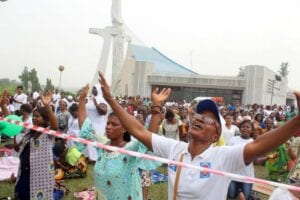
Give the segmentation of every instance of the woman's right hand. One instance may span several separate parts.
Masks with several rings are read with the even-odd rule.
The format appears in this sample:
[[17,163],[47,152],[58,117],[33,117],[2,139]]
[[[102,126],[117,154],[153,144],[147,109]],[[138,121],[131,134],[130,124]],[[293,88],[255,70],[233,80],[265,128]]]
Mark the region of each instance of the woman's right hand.
[[46,92],[46,94],[41,96],[41,100],[44,106],[47,107],[48,106],[49,107],[52,100],[52,93],[53,92],[50,91]]
[[300,110],[299,112],[300,106],[300,92],[299,91],[295,91],[294,94],[296,98],[297,102],[298,114],[298,118],[300,115]]
[[259,126],[259,122],[255,120],[253,122],[253,128],[256,129],[261,128]]
[[89,88],[89,84],[88,84],[86,85],[82,88],[82,89],[80,93],[79,100],[83,101],[84,100],[85,100],[88,94]]
[[89,89],[89,84],[86,84],[81,90],[80,92],[78,108],[78,121],[80,129],[81,129],[84,122],[87,117],[86,108],[86,99]]
[[112,99],[111,92],[110,93],[110,88],[103,74],[101,74],[103,73],[99,71],[98,73],[99,75],[99,82],[101,86],[101,89],[103,94],[103,98],[108,102]]
[[0,105],[2,106],[6,105],[6,100],[8,97],[8,93],[5,89],[4,91],[0,98]]

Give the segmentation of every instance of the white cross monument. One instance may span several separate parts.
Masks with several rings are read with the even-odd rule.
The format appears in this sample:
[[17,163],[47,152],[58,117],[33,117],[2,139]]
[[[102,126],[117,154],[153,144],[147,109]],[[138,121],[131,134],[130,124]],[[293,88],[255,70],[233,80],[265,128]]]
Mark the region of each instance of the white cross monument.
[[[130,41],[130,37],[126,34],[125,27],[121,13],[121,0],[112,0],[111,13],[112,26],[108,26],[102,29],[94,28],[89,28],[89,33],[94,34],[100,35],[104,40],[100,59],[98,63],[97,69],[93,79],[92,84],[93,85],[98,82],[98,71],[102,71],[106,76],[108,80],[111,80],[111,85],[116,85],[117,78],[119,73],[123,66],[126,50],[127,52],[127,46]],[[112,65],[108,66],[108,63],[111,52],[111,45],[112,47]],[[112,70],[107,70],[108,67],[112,67]],[[111,74],[106,74],[107,71],[111,71]]]

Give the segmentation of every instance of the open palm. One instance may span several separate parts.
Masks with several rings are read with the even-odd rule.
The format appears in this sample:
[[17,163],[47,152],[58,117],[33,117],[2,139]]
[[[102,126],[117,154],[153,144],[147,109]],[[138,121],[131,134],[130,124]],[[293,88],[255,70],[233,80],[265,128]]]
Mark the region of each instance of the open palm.
[[50,91],[49,90],[46,94],[41,96],[41,100],[44,106],[49,106],[51,102],[52,98],[52,92]]
[[153,105],[160,105],[170,97],[171,93],[171,89],[169,88],[163,88],[159,93],[159,89],[157,88],[152,92],[151,96],[151,100]]

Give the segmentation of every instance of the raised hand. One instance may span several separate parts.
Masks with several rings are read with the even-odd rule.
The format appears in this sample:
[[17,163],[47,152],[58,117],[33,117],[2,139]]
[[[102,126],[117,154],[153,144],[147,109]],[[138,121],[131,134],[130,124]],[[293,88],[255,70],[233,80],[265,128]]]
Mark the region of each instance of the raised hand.
[[50,106],[50,104],[52,100],[52,92],[51,91],[47,91],[46,94],[41,96],[41,100],[44,106],[47,107],[45,106]]
[[80,93],[79,100],[85,100],[86,96],[87,97],[89,89],[89,84],[85,85],[82,89]]
[[104,99],[107,101],[111,99],[111,95],[110,88],[103,74],[99,71],[98,74],[99,72],[99,82],[101,86],[101,88],[103,95]]
[[159,92],[159,89],[157,88],[152,92],[151,97],[152,105],[160,105],[169,98],[171,93],[171,89],[169,87],[168,89],[164,88]]
[[79,98],[78,113],[78,119],[79,127],[81,128],[84,122],[87,117],[86,106],[86,98],[88,94],[89,88],[89,84],[87,84],[81,89]]
[[298,115],[300,115],[300,111],[299,113],[300,107],[300,92],[299,91],[295,91],[294,94],[296,96],[297,104],[298,111]]
[[194,107],[189,106],[191,107],[188,107],[188,113],[189,115],[193,115],[195,112],[193,108]]
[[0,105],[3,106],[1,105],[6,105],[7,102],[6,101],[8,97],[8,93],[5,89],[4,91],[0,98]]
[[259,122],[258,121],[254,121],[253,124],[254,129],[258,129],[259,127]]

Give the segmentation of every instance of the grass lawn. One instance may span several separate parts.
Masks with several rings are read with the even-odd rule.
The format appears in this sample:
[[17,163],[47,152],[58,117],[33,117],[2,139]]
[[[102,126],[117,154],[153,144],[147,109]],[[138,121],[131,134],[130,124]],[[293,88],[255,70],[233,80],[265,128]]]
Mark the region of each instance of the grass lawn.
[[[63,184],[67,186],[70,191],[70,193],[62,199],[68,200],[70,200],[74,199],[73,197],[73,193],[76,192],[83,190],[85,188],[89,188],[93,186],[93,167],[91,164],[89,167],[87,176],[84,178],[72,179],[68,179],[63,181]],[[167,183],[161,183],[159,184],[155,184],[150,187],[149,196],[152,200],[167,200]],[[5,197],[9,197],[7,196],[13,197],[14,184],[13,184],[6,182],[0,182],[0,198]],[[266,177],[266,171],[264,167],[258,166],[255,167],[256,175],[258,177],[262,177],[262,178]],[[166,168],[162,167],[158,169],[163,173],[164,173],[166,172]],[[267,196],[261,195],[260,194],[261,199],[267,199]]]
[[[89,165],[87,176],[85,178],[71,179],[64,180],[62,183],[63,184],[70,190],[70,193],[62,199],[68,200],[70,200],[74,199],[73,197],[73,193],[76,192],[83,190],[85,188],[89,188],[93,187],[93,166]],[[154,200],[166,200],[167,198],[167,183],[163,183],[150,186],[149,197],[150,198]],[[13,197],[14,191],[14,184],[6,182],[0,182],[0,198],[11,196],[9,197]],[[162,167],[158,170],[164,173],[166,172],[165,168]]]

